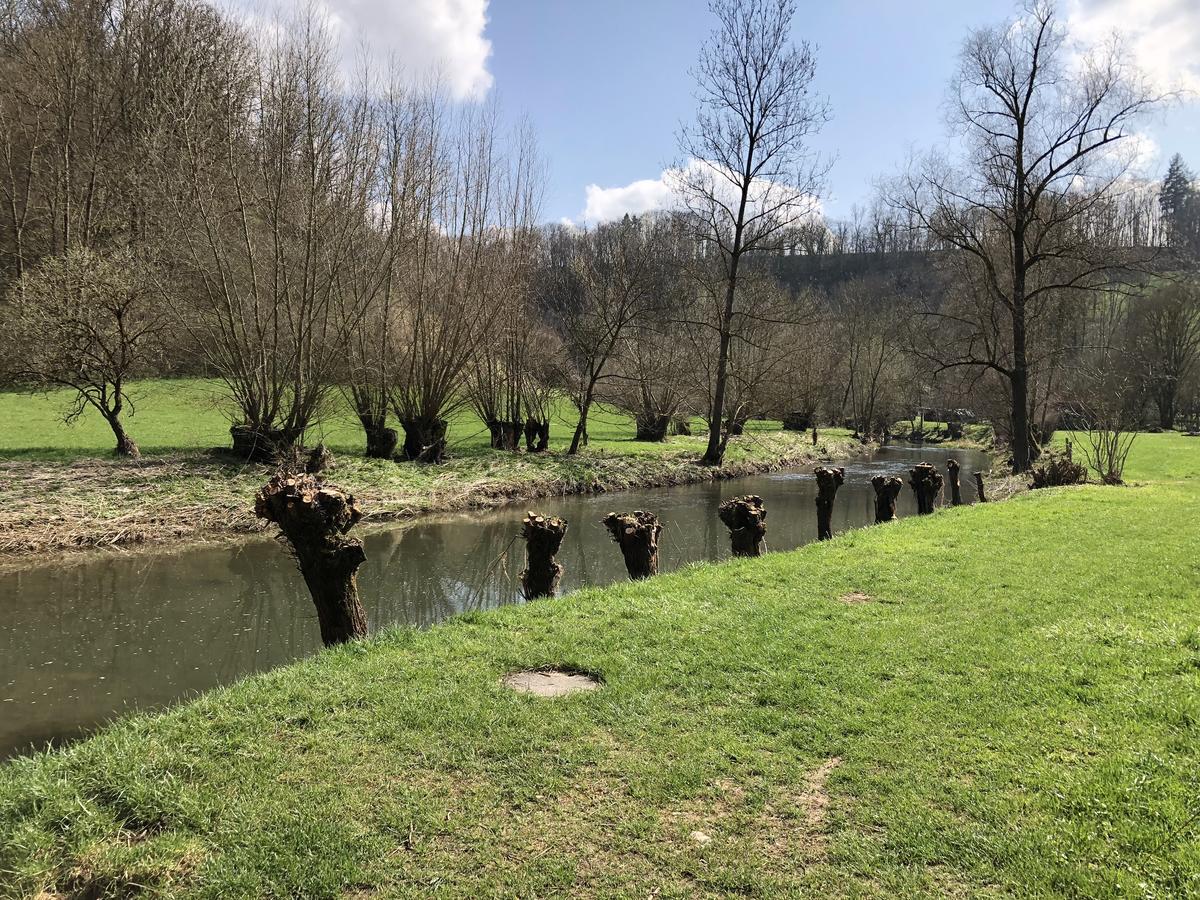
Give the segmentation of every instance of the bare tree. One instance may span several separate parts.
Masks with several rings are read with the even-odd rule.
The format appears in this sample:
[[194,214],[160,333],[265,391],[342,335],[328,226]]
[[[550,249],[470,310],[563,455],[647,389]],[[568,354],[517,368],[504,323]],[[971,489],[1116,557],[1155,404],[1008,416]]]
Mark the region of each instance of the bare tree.
[[891,205],[907,213],[941,245],[971,258],[985,291],[978,324],[981,331],[998,321],[1006,323],[1008,338],[1004,345],[988,344],[984,335],[966,342],[964,351],[946,358],[944,365],[983,368],[996,372],[1008,383],[1011,404],[1013,469],[1026,472],[1032,459],[1029,413],[1029,320],[1047,294],[1088,289],[1128,268],[1137,256],[1117,246],[1109,229],[1090,227],[1127,170],[1130,127],[1159,100],[1136,74],[1116,41],[1073,61],[1052,4],[1040,2],[1027,7],[1020,21],[979,29],[966,40],[953,90],[952,124],[965,138],[964,158],[952,162],[931,156],[888,189]]
[[[843,356],[844,375],[843,408],[848,407],[855,431],[863,442],[883,436],[895,418],[897,400],[906,374],[904,325],[907,315],[907,305],[894,289],[879,283],[857,279],[844,284],[834,295],[831,306],[832,328]],[[908,378],[910,384],[917,380]]]
[[791,29],[796,10],[795,0],[712,0],[710,8],[718,24],[701,51],[696,73],[700,107],[694,124],[680,135],[679,142],[684,159],[676,170],[675,187],[697,226],[697,233],[719,262],[724,285],[716,330],[717,358],[708,419],[712,425],[703,463],[721,465],[725,444],[720,423],[725,422],[730,348],[736,327],[739,278],[747,255],[773,248],[812,215],[827,167],[812,155],[805,142],[828,118],[828,105],[811,92],[817,60],[810,44],[791,45]]
[[399,282],[403,298],[396,341],[397,360],[391,392],[391,404],[405,432],[403,456],[412,461],[439,462],[445,454],[448,415],[471,401],[465,383],[468,371],[484,341],[494,340],[493,328],[509,303],[519,300],[531,275],[535,238],[533,225],[541,195],[541,168],[529,129],[520,129],[507,148],[498,130],[495,106],[479,110],[465,110],[456,122],[435,121],[432,144],[433,152],[421,196],[426,199],[419,231],[399,259]]
[[1200,285],[1175,282],[1158,288],[1132,305],[1131,314],[1132,339],[1153,401],[1157,409],[1160,426],[1165,429],[1174,429],[1180,389],[1192,375],[1200,358]]
[[[179,123],[188,141],[187,167],[175,203],[178,240],[184,251],[183,266],[195,302],[182,321],[232,394],[240,416],[231,429],[236,452],[261,460],[299,443],[320,412],[345,364],[350,333],[387,273],[389,240],[374,240],[379,218],[378,176],[382,140],[366,84],[353,91],[338,78],[334,45],[328,27],[310,12],[285,32],[264,32],[251,60],[230,60],[230,67],[249,66],[254,78],[243,93],[230,93],[221,111],[223,119],[205,118]],[[344,289],[353,280],[358,289]]]
[[40,389],[67,388],[75,393],[63,418],[71,423],[89,407],[96,409],[109,425],[116,440],[117,455],[138,457],[138,446],[126,432],[122,416],[131,403],[127,392],[130,378],[147,367],[154,342],[163,327],[162,307],[165,299],[148,266],[126,249],[105,257],[83,247],[44,259],[37,268],[27,272],[14,288],[0,323],[0,338],[6,346],[21,350],[11,355],[11,378]]
[[564,381],[580,415],[567,453],[576,454],[587,441],[588,418],[597,396],[598,384],[618,374],[612,365],[627,331],[653,308],[662,293],[663,274],[661,255],[668,226],[662,218],[636,218],[627,216],[619,222],[606,223],[576,235],[564,231],[550,237],[553,244],[542,280],[542,303],[549,309],[554,327],[562,334],[567,365]]

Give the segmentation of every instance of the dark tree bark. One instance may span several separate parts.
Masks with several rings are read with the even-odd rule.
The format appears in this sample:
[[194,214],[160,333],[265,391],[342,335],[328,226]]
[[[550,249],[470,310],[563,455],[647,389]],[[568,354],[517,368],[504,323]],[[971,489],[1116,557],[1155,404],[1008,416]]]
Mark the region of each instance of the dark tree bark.
[[307,474],[316,475],[333,468],[335,464],[335,459],[333,454],[322,442],[310,451],[305,461],[304,470]]
[[630,514],[609,513],[602,521],[621,550],[630,578],[637,580],[658,574],[658,542],[663,528],[653,513],[638,510]]
[[717,513],[730,532],[731,548],[734,556],[758,557],[765,551],[766,513],[762,498],[756,495],[747,495],[723,501]]
[[671,418],[670,433],[675,435],[688,436],[692,434],[691,422],[689,417],[683,416],[676,416]]
[[653,414],[644,411],[635,418],[636,432],[634,440],[652,442],[662,442],[666,440],[671,420],[670,416]]
[[948,479],[951,491],[952,499],[952,505],[962,505],[963,501],[961,493],[960,476],[960,464],[954,459],[947,460],[947,467]]
[[837,490],[844,482],[845,470],[841,467],[818,467],[815,471],[818,490],[816,499],[818,530],[818,540],[830,540],[832,536],[831,519]]
[[281,473],[274,476],[257,494],[255,500],[255,515],[275,523],[293,552],[316,607],[322,640],[326,647],[367,636],[366,616],[357,591],[356,571],[366,558],[361,542],[344,536],[361,518],[362,514],[353,497],[311,475],[290,475]]
[[814,447],[818,445],[819,437],[818,430],[815,425],[812,429],[812,444]]
[[519,421],[488,420],[486,424],[489,430],[491,448],[512,452],[519,452],[521,437],[525,425]]
[[903,487],[903,480],[897,476],[888,476],[878,475],[872,478],[872,483],[875,493],[875,524],[887,523],[896,520],[896,500]]
[[782,421],[782,429],[785,430],[805,432],[809,430],[813,427],[812,416],[808,413],[800,411],[793,411],[786,414]]
[[115,455],[136,459],[140,457],[140,451],[134,440],[125,432],[118,413],[107,419],[116,440],[116,445],[114,451]]
[[927,515],[934,512],[936,498],[943,488],[943,476],[931,464],[921,463],[910,470],[910,479],[909,483],[916,497],[919,515]]
[[555,517],[545,517],[529,512],[523,521],[521,536],[526,540],[526,567],[520,574],[524,596],[527,600],[555,596],[564,568],[555,560],[568,526],[565,520]]
[[[731,418],[726,420],[725,427],[725,434],[728,436],[741,436],[744,432],[746,422],[746,418]],[[722,459],[723,457],[723,448],[722,450]]]
[[299,435],[282,429],[273,429],[243,425],[233,425],[230,430],[232,439],[233,452],[238,456],[249,461],[263,463],[272,463],[293,451],[299,439]]
[[398,433],[393,429],[386,426],[385,417],[381,416],[359,413],[359,419],[366,437],[366,444],[365,457],[375,459],[391,459],[394,455],[398,440]]
[[446,445],[447,421],[438,417],[437,419],[409,419],[401,422],[405,435],[403,447],[403,455],[405,460],[430,463],[438,463],[444,460]]
[[983,473],[975,472],[973,476],[976,484],[976,488],[979,502],[984,503],[988,502],[985,492],[985,487],[983,479]]
[[546,420],[539,420],[530,416],[524,424],[524,433],[527,452],[534,453],[543,452],[548,449],[550,433],[550,422]]

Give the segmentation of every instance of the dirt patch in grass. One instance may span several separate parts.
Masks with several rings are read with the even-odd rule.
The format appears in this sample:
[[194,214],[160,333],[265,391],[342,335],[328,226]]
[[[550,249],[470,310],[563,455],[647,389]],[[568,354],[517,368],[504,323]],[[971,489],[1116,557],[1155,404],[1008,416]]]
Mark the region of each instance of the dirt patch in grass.
[[857,591],[852,591],[842,595],[837,598],[839,602],[850,605],[855,605],[868,603],[874,601],[873,597],[865,593]]
[[600,679],[587,673],[553,668],[521,671],[505,675],[500,680],[504,686],[519,693],[529,693],[541,697],[554,698],[578,692],[597,690],[601,685]]

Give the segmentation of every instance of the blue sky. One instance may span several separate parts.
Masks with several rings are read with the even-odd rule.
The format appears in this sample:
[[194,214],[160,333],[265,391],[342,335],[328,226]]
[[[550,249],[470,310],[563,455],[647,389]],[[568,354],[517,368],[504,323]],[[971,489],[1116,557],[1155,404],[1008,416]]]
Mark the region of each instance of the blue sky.
[[[676,156],[675,135],[679,122],[694,110],[690,69],[712,22],[701,0],[606,0],[602,2],[567,2],[551,0],[492,0],[485,34],[492,43],[493,86],[507,112],[522,111],[532,119],[551,170],[543,213],[547,219],[578,218],[585,211],[585,186],[620,187],[639,179],[655,179]],[[935,1],[904,3],[863,0],[852,3],[801,3],[794,33],[818,46],[818,87],[832,102],[833,118],[813,144],[835,158],[824,207],[832,217],[848,217],[852,205],[869,202],[874,178],[897,169],[912,148],[925,148],[944,141],[943,101],[961,43],[969,28],[1007,19],[1014,6],[1005,0]],[[1146,127],[1161,152],[1150,169],[1162,168],[1171,153],[1179,151],[1200,169],[1200,108],[1192,104]]]
[[[675,131],[694,109],[690,68],[712,24],[705,0],[323,0],[323,5],[348,38],[394,54],[414,72],[436,63],[462,98],[498,97],[507,118],[525,115],[533,122],[549,173],[542,218],[581,220],[588,204],[588,186],[593,184],[592,211],[612,215],[662,195],[661,171],[677,158]],[[909,153],[945,143],[943,103],[959,47],[970,28],[1010,19],[1017,9],[1010,0],[849,0],[839,3],[799,0],[794,35],[818,46],[817,89],[831,99],[833,118],[813,144],[835,158],[824,206],[831,218],[847,218],[853,205],[870,201],[873,179],[897,170]],[[1200,0],[1059,0],[1059,11],[1072,36],[1089,43],[1106,38],[1119,25],[1136,60],[1161,83],[1182,84],[1200,91]],[[1176,107],[1144,126],[1145,175],[1160,176],[1171,154],[1178,151],[1200,172],[1200,103]]]

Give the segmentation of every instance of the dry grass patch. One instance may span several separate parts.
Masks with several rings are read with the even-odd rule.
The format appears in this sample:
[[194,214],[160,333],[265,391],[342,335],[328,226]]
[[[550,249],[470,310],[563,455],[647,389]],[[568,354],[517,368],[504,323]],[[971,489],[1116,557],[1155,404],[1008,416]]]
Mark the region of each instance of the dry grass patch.
[[872,602],[874,598],[868,594],[858,591],[852,591],[842,595],[836,599],[840,602],[845,604],[854,605]]

